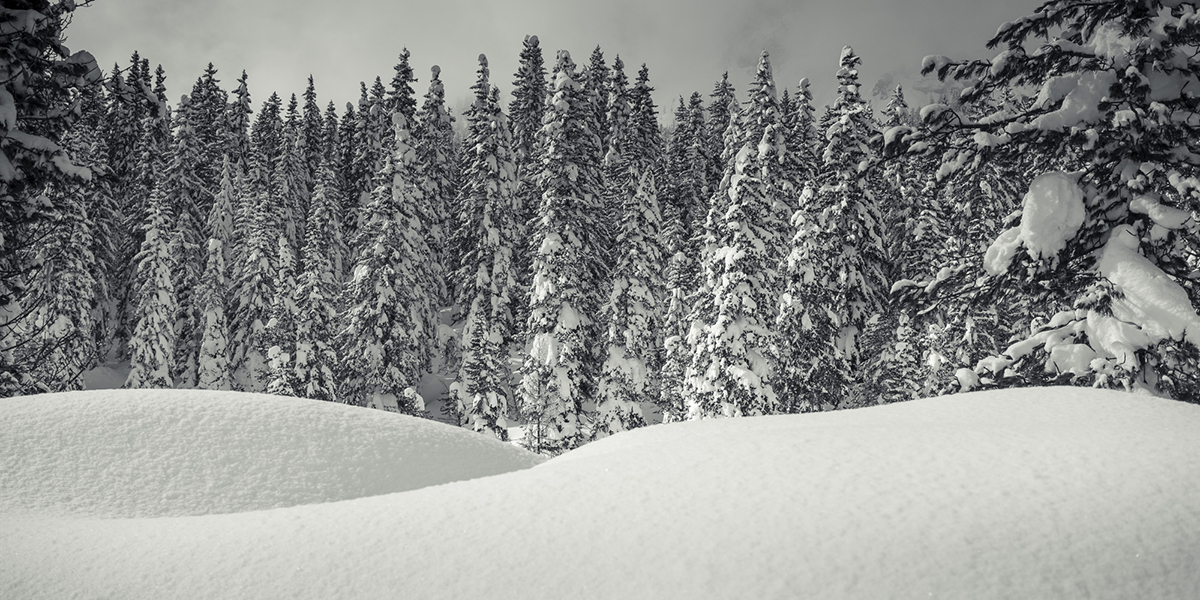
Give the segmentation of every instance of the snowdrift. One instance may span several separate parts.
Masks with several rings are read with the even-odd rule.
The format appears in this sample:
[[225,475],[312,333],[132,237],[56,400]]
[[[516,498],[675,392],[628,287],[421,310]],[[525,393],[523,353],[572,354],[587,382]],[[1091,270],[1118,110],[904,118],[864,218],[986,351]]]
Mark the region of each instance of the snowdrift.
[[[0,403],[4,487],[24,488],[7,494],[0,520],[0,597],[264,598],[1200,598],[1200,407],[1150,397],[1083,389],[1059,388],[967,394],[845,412],[679,423],[619,434],[527,470],[395,493],[247,512],[151,518],[108,518],[121,510],[83,510],[58,482],[63,461],[30,463],[13,479],[11,469],[29,459],[24,453],[66,444],[81,454],[118,435],[80,430],[123,426],[124,436],[154,436],[172,421],[152,415],[157,404],[135,400],[124,417],[100,423],[104,410],[77,407],[100,399],[67,395]],[[153,497],[130,471],[150,473],[150,484],[191,476],[172,465],[180,456],[137,452],[113,459],[134,465],[88,473],[90,485],[109,488],[104,500],[83,506],[122,507],[116,496]],[[305,437],[284,426],[261,429],[262,447],[287,447]],[[276,420],[305,422],[303,403],[289,403],[271,412]],[[235,476],[247,487],[280,486],[266,467],[261,478]],[[230,409],[254,413],[263,401],[230,398]],[[206,494],[199,483],[189,488],[200,507]],[[236,505],[219,492],[214,502],[225,509]],[[419,430],[454,441],[449,430]],[[422,426],[402,419],[398,433]],[[205,478],[229,477],[214,466]]]
[[33,511],[102,517],[162,517],[250,511],[392,493],[531,467],[543,459],[518,448],[466,431],[417,418],[330,403],[266,395],[182,390],[122,390],[43,395],[0,400],[0,469],[5,483],[0,488],[0,512]]

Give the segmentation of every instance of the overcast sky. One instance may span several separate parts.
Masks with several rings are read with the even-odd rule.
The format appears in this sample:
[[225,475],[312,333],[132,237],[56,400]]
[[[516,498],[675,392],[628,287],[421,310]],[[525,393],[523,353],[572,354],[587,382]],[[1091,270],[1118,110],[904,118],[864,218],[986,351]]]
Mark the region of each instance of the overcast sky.
[[[577,64],[585,65],[593,48],[599,43],[609,64],[620,53],[631,81],[641,63],[648,63],[656,102],[663,110],[674,106],[676,97],[700,90],[706,97],[722,72],[728,70],[741,98],[763,48],[771,53],[777,85],[793,87],[802,76],[810,78],[818,107],[833,100],[838,56],[843,45],[852,45],[865,62],[860,74],[869,91],[880,81],[912,81],[925,54],[941,54],[963,58],[993,56],[984,45],[1000,25],[1030,13],[1041,3],[1037,0],[522,0],[499,2],[492,0],[340,0],[334,3],[314,0],[97,0],[93,6],[78,10],[67,34],[71,50],[89,49],[107,72],[115,62],[125,67],[134,49],[166,70],[171,102],[188,92],[208,61],[217,67],[223,87],[230,91],[241,70],[247,70],[254,110],[275,90],[283,97],[303,91],[309,73],[314,76],[320,105],[335,100],[340,115],[346,102],[358,100],[359,81],[389,80],[399,51],[407,45],[423,95],[431,66],[440,64],[450,106],[463,106],[475,77],[477,55],[484,52],[491,62],[492,82],[508,94],[524,35],[533,33],[540,38],[548,70],[558,49],[568,49]],[[910,91],[910,104],[924,103],[925,95]]]

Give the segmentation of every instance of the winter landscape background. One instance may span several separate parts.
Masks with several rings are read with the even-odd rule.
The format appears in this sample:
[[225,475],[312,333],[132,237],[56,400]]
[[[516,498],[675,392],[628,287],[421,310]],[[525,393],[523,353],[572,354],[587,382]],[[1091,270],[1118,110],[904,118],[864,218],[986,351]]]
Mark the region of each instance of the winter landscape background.
[[[169,99],[166,72],[147,51],[104,70],[91,53],[63,43],[93,8],[68,1],[10,0],[0,8],[0,151],[0,411],[6,439],[0,556],[16,567],[0,580],[15,595],[147,595],[164,585],[194,595],[386,595],[460,577],[461,594],[515,593],[517,562],[485,569],[465,553],[510,546],[522,536],[561,541],[544,521],[573,523],[604,566],[595,572],[557,556],[546,569],[562,576],[534,596],[684,589],[779,598],[804,587],[827,595],[1026,595],[1194,597],[1200,583],[1185,567],[1195,556],[1194,460],[1189,459],[1200,397],[1199,230],[1200,20],[1192,3],[1169,0],[1050,1],[999,27],[976,57],[912,56],[913,81],[923,99],[859,77],[865,57],[841,44],[825,48],[829,68],[787,83],[775,79],[775,50],[756,48],[751,77],[714,71],[706,88],[665,98],[655,92],[654,64],[624,64],[616,47],[576,54],[546,47],[532,31],[515,36],[502,74],[480,53],[470,89],[448,90],[438,65],[418,74],[402,41],[390,71],[322,100],[313,76],[302,93],[251,101],[254,74],[203,68],[186,96]],[[643,545],[654,501],[680,506],[661,540],[681,543],[701,563],[730,545],[748,557],[784,552],[722,585],[701,586],[700,567],[661,562],[623,581],[613,549]],[[262,574],[306,563],[353,519],[345,556],[385,555],[401,530],[414,535],[404,554],[426,549],[418,587],[369,571],[316,568],[301,594]],[[904,523],[862,578],[847,568],[891,522],[838,507],[855,498]],[[655,495],[668,489],[739,506],[740,527],[687,526],[700,516],[688,496]],[[909,460],[915,487],[880,504],[891,449]],[[833,575],[787,568],[797,556],[838,558]],[[678,454],[708,454],[730,477],[705,478]],[[921,554],[893,589],[895,549]],[[544,496],[515,513],[494,514],[530,488]],[[1014,434],[1048,453],[1012,458]],[[1100,461],[1089,433],[1103,430],[1114,442]],[[1042,549],[991,567],[997,554],[1032,545]],[[1139,515],[1108,532],[1088,524],[1114,522],[1122,508]],[[977,520],[1021,492],[1034,499]],[[798,540],[833,539],[839,543],[799,552]],[[612,527],[615,506],[630,510],[630,527]],[[627,480],[583,481],[627,467]],[[934,538],[923,525],[954,513]],[[595,498],[598,513],[571,504],[577,497]],[[1000,462],[1006,469],[977,478],[973,470]],[[495,517],[456,527],[472,510]],[[42,569],[71,559],[80,570]],[[943,491],[962,503],[928,502]],[[178,573],[198,560],[197,580]],[[511,528],[479,533],[509,517]]]

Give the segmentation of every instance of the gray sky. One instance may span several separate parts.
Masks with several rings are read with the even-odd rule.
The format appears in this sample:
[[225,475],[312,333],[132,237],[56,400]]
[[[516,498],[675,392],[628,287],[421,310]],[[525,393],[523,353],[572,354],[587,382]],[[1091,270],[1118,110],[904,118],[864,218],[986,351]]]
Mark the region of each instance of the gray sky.
[[[656,102],[665,111],[694,90],[707,95],[722,72],[728,70],[741,98],[762,49],[770,50],[778,87],[793,87],[802,76],[810,78],[818,107],[832,101],[841,46],[852,45],[864,61],[860,76],[869,91],[880,80],[908,81],[915,78],[923,55],[940,54],[963,58],[992,56],[984,44],[1001,24],[1033,12],[1039,0],[650,0],[518,0],[503,3],[485,0],[340,0],[334,3],[314,0],[97,0],[96,5],[78,10],[67,34],[71,50],[89,49],[107,72],[115,62],[125,67],[134,49],[165,69],[172,103],[189,90],[208,62],[213,62],[227,91],[245,68],[255,111],[273,90],[283,97],[303,91],[309,73],[314,76],[320,104],[335,100],[340,114],[346,102],[358,100],[358,81],[389,80],[400,48],[407,46],[418,78],[417,93],[424,94],[431,65],[440,64],[450,106],[462,106],[474,81],[478,54],[489,56],[493,82],[508,94],[524,34],[538,34],[549,69],[558,48],[568,49],[577,64],[586,64],[592,49],[599,43],[609,64],[620,53],[631,80],[642,62],[648,63]],[[924,95],[909,91],[909,104],[924,103]]]

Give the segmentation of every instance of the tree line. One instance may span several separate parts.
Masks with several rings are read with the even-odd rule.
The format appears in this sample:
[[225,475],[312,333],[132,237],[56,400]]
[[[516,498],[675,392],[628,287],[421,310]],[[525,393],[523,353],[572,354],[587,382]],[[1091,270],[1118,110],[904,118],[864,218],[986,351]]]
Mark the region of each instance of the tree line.
[[427,411],[417,385],[431,371],[450,381],[446,412],[461,425],[505,439],[510,426],[526,425],[525,441],[539,451],[559,451],[651,421],[833,410],[972,389],[1029,385],[1097,385],[1197,399],[1196,288],[1197,109],[1194,12],[1187,3],[1052,0],[1029,18],[1004,25],[989,45],[1004,49],[990,62],[926,57],[923,72],[961,83],[962,92],[913,110],[898,86],[878,115],[861,92],[859,56],[848,46],[837,57],[835,102],[817,115],[807,78],[778,92],[766,51],[742,99],[724,75],[708,94],[677,98],[671,125],[661,126],[646,65],[631,80],[619,56],[609,64],[598,46],[582,68],[563,50],[548,68],[536,35],[524,38],[507,108],[481,54],[471,105],[452,116],[436,66],[421,97],[405,49],[388,83],[362,84],[358,104],[320,107],[312,78],[301,98],[272,95],[254,112],[246,72],[226,92],[211,63],[177,105],[165,98],[165,73],[138,54],[103,76],[87,53],[65,54],[60,33],[74,5],[35,1],[25,16],[5,12],[0,23],[34,23],[4,32],[10,78],[0,99],[4,256],[0,263],[0,388],[5,396],[81,388],[83,373],[106,361],[130,361],[126,387],[241,389],[419,413]]

